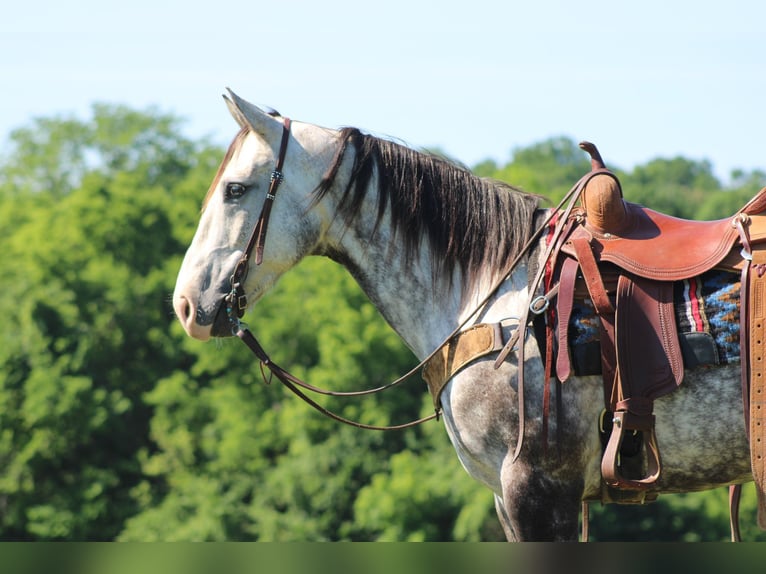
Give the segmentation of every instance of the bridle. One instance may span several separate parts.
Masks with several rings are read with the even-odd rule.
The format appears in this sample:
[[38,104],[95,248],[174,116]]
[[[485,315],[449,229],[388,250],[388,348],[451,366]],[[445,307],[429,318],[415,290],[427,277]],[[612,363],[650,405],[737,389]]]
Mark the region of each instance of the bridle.
[[[227,315],[232,325],[232,332],[243,341],[259,360],[263,379],[268,385],[273,375],[291,391],[315,409],[334,420],[360,428],[372,430],[397,430],[417,425],[438,417],[436,413],[429,416],[400,425],[384,426],[369,425],[345,418],[324,407],[306,395],[303,390],[330,396],[361,396],[377,393],[397,385],[412,376],[422,365],[418,365],[402,377],[391,383],[380,387],[363,391],[347,392],[328,391],[309,384],[294,376],[272,361],[251,331],[240,320],[247,308],[247,300],[243,285],[249,269],[249,262],[255,251],[254,262],[256,266],[262,264],[265,240],[272,208],[277,193],[284,178],[283,166],[290,135],[291,120],[285,116],[280,146],[275,168],[272,172],[269,187],[261,212],[243,253],[230,279],[231,292],[223,299]],[[271,373],[267,376],[265,369]]]
[[[399,385],[413,376],[449,341],[461,331],[475,313],[468,314],[466,319],[428,356],[404,375],[392,382],[376,388],[360,391],[339,392],[318,388],[294,376],[271,360],[252,332],[240,321],[247,307],[247,300],[243,285],[248,273],[250,260],[255,250],[255,266],[262,264],[265,240],[272,208],[277,193],[284,178],[283,167],[290,135],[291,120],[285,117],[278,157],[271,175],[270,184],[261,212],[243,253],[230,279],[231,290],[224,298],[223,303],[234,334],[243,341],[260,362],[262,377],[268,385],[274,376],[291,391],[316,410],[334,420],[359,428],[371,430],[399,430],[415,426],[427,421],[440,418],[438,409],[434,414],[403,424],[387,426],[370,425],[345,418],[319,404],[302,391],[308,391],[326,396],[343,397],[354,397],[375,394]],[[492,287],[484,299],[477,304],[476,313],[490,300],[546,229],[558,211],[557,207],[546,219],[538,229],[533,232],[525,245]],[[528,327],[521,322],[517,331],[506,344],[498,359],[500,363],[519,339],[519,331]],[[520,379],[519,389],[520,405],[523,405],[523,384]],[[565,198],[565,200],[573,193],[574,187]]]
[[232,313],[236,312],[237,320],[243,316],[247,306],[247,301],[243,286],[249,267],[249,262],[254,249],[256,253],[255,264],[259,266],[262,262],[265,240],[272,208],[278,190],[284,178],[282,171],[290,133],[291,122],[290,118],[284,118],[282,136],[276,165],[271,174],[270,183],[259,218],[250,236],[245,249],[230,279],[232,290],[225,299],[227,307],[227,313],[231,319]]

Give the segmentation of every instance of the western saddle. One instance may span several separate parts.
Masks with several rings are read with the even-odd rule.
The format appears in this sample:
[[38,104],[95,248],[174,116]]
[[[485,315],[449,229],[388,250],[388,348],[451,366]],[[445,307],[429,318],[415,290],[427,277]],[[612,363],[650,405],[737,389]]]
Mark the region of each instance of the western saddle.
[[[604,386],[605,418],[601,423],[605,446],[602,461],[602,502],[643,503],[657,499],[656,486],[662,468],[652,402],[676,389],[683,381],[684,363],[673,307],[673,282],[695,277],[715,269],[740,274],[740,352],[745,429],[750,441],[751,463],[758,500],[758,524],[766,530],[766,465],[764,443],[766,436],[766,247],[766,187],[730,218],[705,222],[680,219],[625,201],[618,177],[606,168],[596,146],[586,141],[579,146],[591,156],[592,169],[574,187],[570,207],[549,224],[547,266],[539,276],[547,302],[556,298],[549,310],[546,371],[563,383],[575,373],[568,336],[574,301],[589,298],[598,318],[601,370]],[[449,377],[473,359],[498,350],[497,326],[477,325],[452,339],[423,371],[438,407],[438,395]],[[642,461],[637,466],[621,465],[620,450],[637,438]],[[732,539],[739,539],[737,514],[741,484],[730,487]]]
[[[582,181],[581,204],[563,230],[552,260],[552,280],[558,282],[556,375],[563,383],[572,373],[567,331],[573,303],[581,285],[595,308],[600,324],[601,361],[606,411],[612,414],[612,427],[600,467],[606,488],[605,498],[620,502],[643,502],[657,497],[648,493],[661,474],[661,460],[655,431],[653,401],[677,388],[683,380],[684,364],[673,309],[673,282],[692,278],[714,269],[740,274],[740,353],[746,428],[751,444],[751,463],[759,501],[759,525],[766,529],[766,465],[764,461],[764,423],[766,304],[766,187],[730,218],[704,222],[679,219],[625,201],[618,178],[606,168],[594,144],[583,142],[580,146],[592,156],[592,170]],[[627,435],[642,435],[646,461],[644,476],[626,477],[619,464],[620,450]]]

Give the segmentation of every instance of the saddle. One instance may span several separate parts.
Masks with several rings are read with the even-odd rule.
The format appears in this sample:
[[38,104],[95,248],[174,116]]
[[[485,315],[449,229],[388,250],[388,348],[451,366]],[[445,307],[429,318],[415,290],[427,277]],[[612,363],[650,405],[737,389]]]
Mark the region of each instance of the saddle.
[[[654,400],[675,390],[683,382],[684,360],[673,308],[673,282],[698,276],[713,269],[741,274],[740,349],[746,428],[750,440],[752,468],[759,500],[759,525],[766,529],[766,464],[764,460],[766,373],[764,365],[766,326],[766,187],[731,217],[715,221],[691,221],[672,217],[624,200],[619,178],[606,168],[596,147],[585,141],[580,146],[592,156],[592,171],[581,180],[580,203],[565,221],[559,222],[545,280],[547,288],[556,285],[555,323],[553,327],[554,365],[547,366],[563,384],[573,373],[568,327],[575,299],[589,298],[598,317],[605,410],[612,421],[600,468],[605,486],[604,501],[641,503],[656,499],[654,488],[660,476],[662,467],[653,411]],[[619,456],[627,437],[642,436],[644,460],[638,469],[624,469]]]

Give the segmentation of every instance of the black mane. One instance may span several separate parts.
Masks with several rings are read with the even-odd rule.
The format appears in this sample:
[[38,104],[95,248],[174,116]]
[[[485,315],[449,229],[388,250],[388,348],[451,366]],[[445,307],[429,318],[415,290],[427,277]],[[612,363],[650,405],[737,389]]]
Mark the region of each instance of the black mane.
[[394,238],[401,236],[406,260],[411,261],[419,255],[422,241],[427,241],[434,263],[434,278],[450,281],[456,268],[460,268],[469,286],[487,268],[502,269],[517,255],[530,236],[534,211],[538,205],[540,197],[525,193],[499,181],[476,177],[468,170],[435,155],[419,152],[387,140],[364,134],[355,128],[344,128],[339,133],[340,147],[316,191],[317,202],[331,189],[347,150],[351,148],[354,154],[351,176],[344,189],[339,206],[339,214],[348,225],[360,210],[367,189],[375,174],[378,179],[378,201],[376,229],[389,208]]

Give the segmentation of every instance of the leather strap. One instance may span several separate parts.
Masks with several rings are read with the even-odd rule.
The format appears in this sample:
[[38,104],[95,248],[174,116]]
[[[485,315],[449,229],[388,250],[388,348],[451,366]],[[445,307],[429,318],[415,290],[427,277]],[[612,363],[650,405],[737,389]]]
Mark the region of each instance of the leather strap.
[[557,302],[557,338],[556,375],[559,381],[564,382],[571,376],[571,360],[568,334],[574,298],[575,284],[579,267],[578,263],[574,258],[566,257],[562,263],[559,281],[559,290]]
[[734,484],[729,486],[729,506],[730,520],[731,542],[741,542],[741,536],[739,524],[739,511],[742,488],[742,484]]
[[584,236],[574,237],[570,240],[583,273],[583,277],[590,296],[598,315],[613,315],[615,311],[608,295],[590,244],[589,238]]
[[758,501],[758,523],[761,528],[766,528],[766,251],[755,251],[750,265],[749,288],[749,344],[748,348],[750,373],[749,412],[749,428],[751,463]]
[[437,412],[440,410],[440,396],[448,380],[469,363],[488,354],[500,351],[504,344],[501,323],[492,323],[490,324],[477,324],[464,331],[457,334],[438,350],[424,365],[422,375],[428,386]]
[[616,401],[615,393],[617,388],[617,356],[615,336],[615,311],[605,287],[604,282],[593,253],[588,235],[579,235],[575,232],[569,244],[573,249],[582,270],[584,280],[590,297],[599,318],[600,332],[600,347],[602,367],[602,378],[604,382],[604,388],[605,404],[614,405]]
[[324,394],[331,394],[335,396],[367,394],[381,390],[377,389],[360,393],[330,393],[309,385],[293,376],[271,360],[257,340],[248,329],[240,329],[236,334],[248,347],[260,361],[262,370],[266,368],[292,392],[316,410],[332,419],[354,427],[369,430],[399,430],[415,426],[438,417],[436,413],[429,416],[403,424],[387,426],[370,425],[351,420],[336,414],[307,396],[301,388]]
[[[290,118],[284,118],[282,137],[276,164],[271,176],[270,185],[258,220],[249,238],[241,258],[238,262],[230,279],[232,290],[225,300],[227,312],[231,318],[235,314],[239,319],[243,316],[247,306],[247,300],[243,285],[249,269],[249,262],[254,249],[256,250],[255,264],[259,266],[262,262],[266,233],[273,203],[280,185],[284,178],[282,171],[289,140],[291,122]],[[233,331],[236,332],[236,326],[233,326]]]
[[733,224],[738,231],[742,248],[740,254],[743,263],[741,271],[740,284],[740,335],[741,381],[742,396],[746,435],[749,437],[749,399],[750,377],[749,352],[750,341],[748,337],[750,316],[750,303],[749,282],[752,257],[749,229],[749,219],[736,217]]
[[[283,168],[289,136],[291,124],[290,118],[284,118],[283,130],[279,153],[277,160],[276,166],[272,173],[271,177],[269,190],[266,196],[260,217],[250,241],[253,242],[253,237],[257,237],[255,248],[255,261],[256,265],[262,264],[266,234],[268,227],[272,206],[278,190],[283,178]],[[249,243],[248,248],[248,254],[253,248]]]

